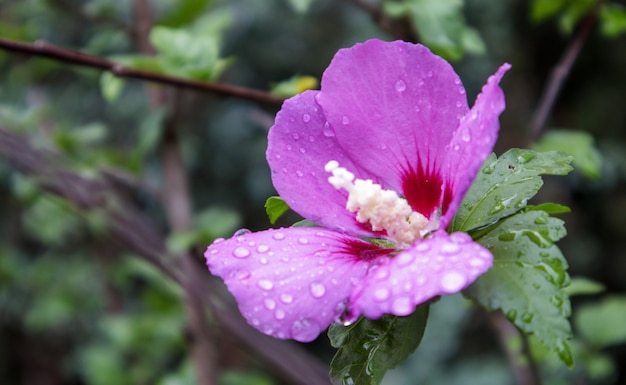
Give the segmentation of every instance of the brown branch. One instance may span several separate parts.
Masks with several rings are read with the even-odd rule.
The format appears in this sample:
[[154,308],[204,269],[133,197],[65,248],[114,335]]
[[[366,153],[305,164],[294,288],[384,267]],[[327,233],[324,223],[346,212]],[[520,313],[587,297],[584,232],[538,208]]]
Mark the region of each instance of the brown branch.
[[549,80],[544,90],[539,102],[538,107],[531,121],[530,132],[530,140],[531,144],[539,139],[541,133],[544,128],[549,115],[560,92],[580,52],[592,29],[597,19],[598,12],[602,1],[599,1],[591,12],[587,16],[580,27],[559,61],[552,70]]
[[489,324],[496,335],[500,345],[505,354],[513,375],[518,385],[542,385],[542,380],[539,371],[530,350],[527,337],[520,332],[500,311],[485,313]]
[[42,41],[37,41],[33,44],[0,38],[0,48],[6,51],[15,52],[46,58],[75,65],[103,70],[122,78],[137,79],[177,87],[244,99],[267,104],[281,105],[284,99],[263,91],[237,86],[222,83],[206,82],[167,75],[149,71],[135,69],[95,56],[89,55],[76,51],[58,47]]

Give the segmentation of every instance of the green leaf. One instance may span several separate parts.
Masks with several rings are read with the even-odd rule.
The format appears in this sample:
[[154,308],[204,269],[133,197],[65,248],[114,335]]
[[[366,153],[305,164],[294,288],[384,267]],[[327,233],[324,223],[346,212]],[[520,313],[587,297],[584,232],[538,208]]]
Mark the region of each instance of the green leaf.
[[575,324],[580,335],[595,346],[600,347],[604,347],[621,343],[626,342],[626,308],[626,296],[612,296],[602,300],[600,303],[596,303],[585,305],[578,310],[575,315]]
[[534,334],[550,351],[555,351],[566,365],[573,366],[573,358],[567,342],[571,337],[571,329],[568,318],[571,312],[569,298],[563,289],[569,282],[567,271],[567,262],[554,242],[566,235],[562,220],[551,217],[543,211],[530,210],[521,212],[502,220],[484,231],[477,240],[494,254],[494,262],[492,268],[475,282],[465,293],[487,309],[494,310],[500,309],[517,327],[527,333]]
[[119,96],[124,86],[124,81],[120,78],[116,76],[109,72],[103,72],[100,78],[100,85],[102,94],[106,101],[111,102],[115,101]]
[[318,87],[319,83],[316,77],[309,76],[295,76],[287,80],[282,81],[272,86],[270,92],[274,95],[287,98],[310,89],[314,89]]
[[604,4],[600,12],[601,30],[604,35],[610,38],[617,37],[626,31],[626,7],[620,4],[612,3]]
[[571,209],[567,206],[562,205],[554,203],[543,203],[538,205],[530,205],[526,206],[525,210],[534,210],[543,211],[551,215],[556,214],[570,213]]
[[281,197],[273,196],[268,198],[265,204],[265,208],[271,224],[273,224],[290,208]]
[[565,291],[570,297],[576,295],[596,294],[605,291],[606,289],[602,284],[583,277],[571,278],[570,285],[564,288]]
[[411,19],[414,28],[418,31],[421,41],[436,53],[450,60],[460,60],[466,53],[475,54],[483,54],[485,50],[484,42],[477,31],[466,24],[463,14],[463,1],[459,0],[404,0],[400,1],[384,0],[383,5],[383,11],[390,17],[407,17]]
[[410,355],[419,345],[422,339],[427,322],[429,309],[429,305],[421,305],[412,315],[405,317],[399,317],[387,315],[377,320],[371,320],[362,318],[349,327],[344,327],[338,324],[333,324],[330,328],[328,334],[332,345],[339,349],[331,363],[330,374],[333,384],[355,384],[372,385],[379,384],[387,371],[395,367]]
[[572,130],[551,130],[542,136],[542,138],[532,147],[538,151],[559,151],[573,156],[573,163],[576,169],[589,178],[599,178],[601,169],[602,160],[599,151],[595,148],[593,138],[588,132]]
[[573,169],[569,164],[572,160],[571,156],[556,152],[537,152],[532,150],[512,149],[497,159],[494,154],[486,160],[457,212],[451,227],[451,231],[467,231],[492,224],[500,219],[513,214],[526,206],[528,200],[534,196],[543,184],[540,175],[565,175]]
[[307,12],[311,6],[314,0],[288,0],[288,2],[292,8],[293,8],[296,13],[303,14]]

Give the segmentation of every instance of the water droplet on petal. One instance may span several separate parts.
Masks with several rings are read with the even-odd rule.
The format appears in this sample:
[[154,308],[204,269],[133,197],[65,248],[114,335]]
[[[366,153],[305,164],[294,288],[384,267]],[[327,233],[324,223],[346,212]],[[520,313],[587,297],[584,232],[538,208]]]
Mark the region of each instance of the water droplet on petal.
[[273,239],[277,240],[281,240],[285,239],[285,237],[284,233],[278,232],[273,235]]
[[268,251],[269,251],[269,246],[265,245],[259,245],[256,250],[259,253],[264,253]]
[[280,320],[284,319],[286,314],[285,313],[283,310],[279,309],[277,309],[274,314],[276,319],[279,320]]
[[406,253],[401,253],[396,259],[397,265],[400,267],[405,266],[409,264],[414,260],[414,256],[412,254],[408,253],[404,252]]
[[392,304],[392,311],[394,315],[403,316],[411,314],[413,310],[413,305],[411,302],[410,298],[406,297],[399,297],[394,300]]
[[445,243],[441,248],[441,252],[448,255],[455,254],[459,252],[461,247],[454,243]]
[[222,238],[216,238],[213,242],[213,244],[218,244],[224,241],[226,239]]
[[342,122],[344,125],[348,125],[350,123],[350,119],[346,116],[343,116],[342,121]]
[[293,296],[292,296],[289,294],[283,293],[282,295],[281,293],[280,299],[283,303],[288,304],[292,302],[293,302]]
[[406,82],[403,80],[399,80],[395,83],[395,87],[396,91],[400,92],[404,92],[406,90],[407,86]]
[[466,92],[463,86],[459,87],[458,90],[459,94],[464,95]]
[[310,241],[306,238],[302,237],[298,239],[298,243],[302,244],[303,245],[310,243],[308,242]]
[[260,259],[260,263],[265,265],[265,264],[269,263],[268,262],[267,258],[263,257],[261,258]]
[[326,121],[323,127],[323,135],[327,137],[334,137],[335,135],[334,129],[330,126],[331,125],[327,122]]
[[426,243],[420,243],[416,246],[416,250],[420,252],[425,252],[430,250],[430,245]]
[[374,291],[374,299],[379,302],[385,301],[389,298],[391,293],[390,292],[387,288],[379,288]]
[[298,171],[297,169],[296,174],[298,177],[302,177],[303,176],[303,172],[299,170]]
[[310,291],[311,295],[315,298],[319,298],[323,297],[326,292],[326,289],[324,285],[320,283],[312,283],[310,286]]
[[270,290],[274,287],[273,283],[271,281],[267,280],[259,280],[257,283],[257,284],[261,289],[269,291]]
[[450,293],[456,293],[464,287],[467,282],[467,280],[465,276],[457,272],[452,271],[445,274],[442,278],[441,283],[441,287],[445,292]]
[[299,138],[299,134],[297,133],[292,133],[292,136],[294,140],[298,140]]
[[238,230],[232,235],[235,236],[240,236],[249,234],[252,232],[248,229],[243,228]]
[[267,310],[273,310],[276,306],[276,302],[273,300],[269,298],[267,298],[264,300],[264,304]]
[[309,114],[305,113],[304,115],[303,113],[302,119],[304,123],[306,123],[310,122],[311,118],[311,116]]
[[250,251],[244,247],[237,247],[232,253],[234,257],[239,258],[246,258],[250,255]]
[[303,154],[306,153],[306,149],[302,147],[300,147],[299,150],[299,152]]
[[306,318],[304,319],[295,321],[291,328],[291,334],[293,339],[302,342],[309,342],[315,339],[319,334],[321,330],[312,320]]
[[429,78],[433,77],[434,73],[433,75],[433,71],[428,71],[427,75]]
[[454,84],[459,85],[461,82],[459,78],[455,78],[454,80]]
[[458,108],[462,107],[463,103],[461,101],[457,101],[455,105],[456,105],[457,109]]
[[311,135],[309,137],[309,141],[312,142],[316,141],[315,140],[315,137]]
[[290,151],[292,150],[292,146],[291,145],[287,145],[286,148],[289,152]]

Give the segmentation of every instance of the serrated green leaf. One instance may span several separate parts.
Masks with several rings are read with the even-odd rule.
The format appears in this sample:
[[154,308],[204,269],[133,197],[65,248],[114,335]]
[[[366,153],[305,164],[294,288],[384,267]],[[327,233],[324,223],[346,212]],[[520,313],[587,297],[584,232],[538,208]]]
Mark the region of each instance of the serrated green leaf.
[[569,130],[552,130],[545,133],[537,143],[532,146],[536,151],[559,151],[573,156],[573,163],[576,169],[589,178],[596,178],[600,177],[601,166],[602,160],[599,151],[595,148],[593,137],[588,133],[583,131]]
[[569,298],[563,289],[569,282],[567,271],[567,262],[554,242],[566,235],[562,220],[550,217],[546,212],[532,210],[521,212],[502,220],[483,232],[477,241],[490,250],[494,256],[493,267],[464,292],[487,309],[494,310],[500,309],[517,327],[527,333],[533,334],[550,350],[556,352],[566,365],[573,366],[573,358],[567,342],[571,337],[571,329],[568,319],[571,312]]
[[613,296],[603,299],[600,303],[596,303],[585,305],[578,310],[575,315],[575,324],[580,335],[595,346],[600,347],[604,347],[624,342],[626,341],[626,309],[626,296]]
[[267,199],[265,205],[266,212],[269,218],[271,224],[274,224],[289,208],[282,198],[276,196],[272,196]]
[[343,384],[375,385],[381,382],[385,373],[395,367],[410,355],[419,345],[422,339],[428,318],[429,305],[421,305],[412,315],[405,317],[399,317],[387,315],[377,320],[361,319],[349,327],[344,327],[337,324],[332,325],[328,333],[332,346],[339,348],[331,363],[330,374],[333,384]]
[[626,31],[626,7],[620,4],[612,3],[604,4],[599,15],[601,23],[601,30],[604,35],[610,38],[617,37]]
[[383,10],[389,17],[409,17],[412,21],[414,28],[418,31],[421,41],[436,53],[450,60],[460,60],[465,53],[480,54],[485,53],[485,45],[477,30],[468,26],[463,15],[463,2],[459,0],[406,0],[398,1],[384,0],[383,5]]
[[494,154],[486,160],[458,210],[451,227],[451,231],[468,231],[491,224],[524,208],[528,200],[534,196],[543,184],[540,175],[564,175],[572,170],[571,163],[572,157],[563,153],[553,152],[538,152],[531,150],[513,149],[508,151],[497,159]]

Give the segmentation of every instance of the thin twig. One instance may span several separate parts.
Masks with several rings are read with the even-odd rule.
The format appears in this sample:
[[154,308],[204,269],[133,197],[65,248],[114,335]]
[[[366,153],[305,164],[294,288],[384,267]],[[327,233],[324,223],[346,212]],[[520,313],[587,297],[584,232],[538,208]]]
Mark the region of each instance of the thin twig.
[[103,70],[122,78],[137,79],[172,86],[190,89],[249,100],[267,104],[281,105],[284,99],[263,91],[221,83],[207,82],[172,76],[149,71],[134,69],[109,60],[76,51],[58,47],[43,41],[37,41],[33,43],[26,43],[8,39],[0,38],[0,49],[47,58],[75,65]]
[[[499,311],[495,311],[486,314],[487,319],[499,342],[505,354],[513,375],[518,385],[542,385],[542,380],[537,365],[531,353],[527,338]],[[518,339],[519,343],[514,340]]]
[[581,26],[558,62],[553,69],[548,82],[543,92],[537,109],[531,121],[530,134],[530,138],[531,144],[539,138],[545,126],[547,119],[562,88],[566,79],[570,72],[576,60],[596,21],[600,5],[603,1],[599,1],[593,10],[589,12]]

